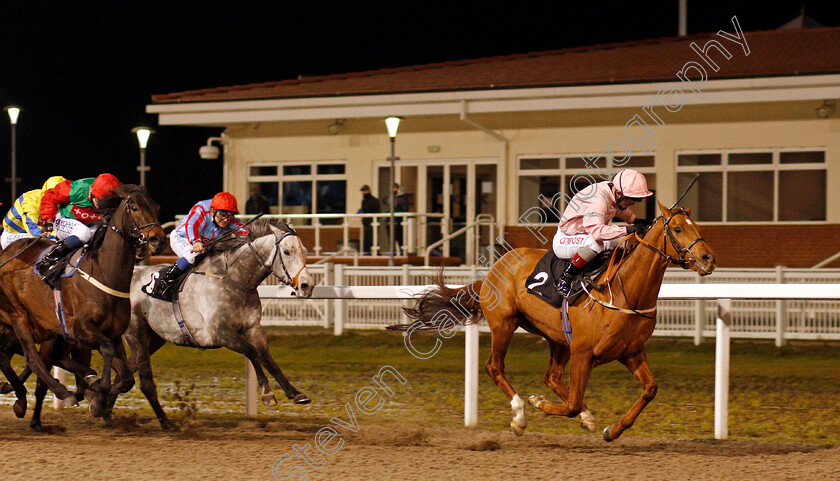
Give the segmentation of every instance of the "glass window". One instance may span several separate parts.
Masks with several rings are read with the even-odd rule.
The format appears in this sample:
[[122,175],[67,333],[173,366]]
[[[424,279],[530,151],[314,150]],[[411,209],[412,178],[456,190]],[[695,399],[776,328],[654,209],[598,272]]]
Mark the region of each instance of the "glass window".
[[590,169],[595,166],[601,169],[606,169],[606,159],[603,157],[591,157],[587,158],[579,157],[570,157],[566,159],[566,169]]
[[[519,223],[532,224],[539,223],[540,220],[537,214],[530,214],[525,218],[521,218],[531,207],[540,207],[543,211],[545,223],[554,223],[559,220],[558,216],[553,212],[542,204],[540,199],[541,194],[549,203],[560,190],[561,176],[521,176],[519,180]],[[562,206],[555,206],[558,210],[562,210]]]
[[826,221],[826,170],[798,170],[796,171],[780,171],[779,176],[779,221]]
[[559,169],[559,158],[541,158],[529,159],[520,159],[520,170]]
[[[681,205],[692,209],[692,217],[698,221],[718,222],[723,220],[722,187],[722,172],[703,172],[694,187],[684,197]],[[678,188],[677,195],[681,195],[694,179],[697,173],[678,173]]]
[[729,165],[743,165],[766,164],[772,164],[772,152],[764,152],[760,153],[729,153],[728,160]]
[[277,176],[277,166],[251,166],[249,170],[249,176]]
[[727,221],[772,221],[774,200],[773,185],[773,171],[759,171],[757,172],[729,172],[727,182]]
[[678,156],[678,166],[706,166],[721,165],[721,154],[682,154]]
[[810,151],[808,152],[782,152],[780,155],[780,163],[785,164],[808,163],[825,163],[825,152],[819,151]]
[[[279,214],[279,183],[275,181],[273,182],[249,182],[249,192],[253,198],[253,194],[260,194],[265,197],[269,207],[269,211],[263,213],[268,214]],[[252,204],[246,203],[246,214],[255,214],[258,212],[248,212],[248,207]],[[259,208],[255,204],[254,208]]]
[[654,156],[633,156],[624,164],[619,168],[631,168],[636,169],[640,167],[654,167]]
[[283,213],[294,214],[307,214],[311,212],[312,196],[312,183],[309,181],[293,181],[291,182],[283,182]]
[[319,164],[316,171],[318,175],[343,174],[345,173],[345,165],[341,164]]
[[311,175],[311,166],[307,165],[290,166],[286,165],[288,166],[283,166],[283,175]]

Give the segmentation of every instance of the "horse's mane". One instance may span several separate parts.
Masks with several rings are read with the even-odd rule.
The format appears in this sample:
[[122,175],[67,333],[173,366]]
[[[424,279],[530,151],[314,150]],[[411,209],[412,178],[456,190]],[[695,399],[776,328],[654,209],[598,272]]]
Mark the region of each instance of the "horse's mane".
[[272,218],[259,218],[248,225],[249,234],[247,236],[243,235],[231,235],[212,245],[208,252],[209,256],[210,255],[238,248],[248,242],[264,236],[273,234],[272,227],[277,228],[284,232],[296,233],[292,227],[278,219]]
[[[145,187],[133,184],[122,184],[120,187],[116,188],[113,195],[106,196],[100,199],[100,206],[97,212],[103,217],[99,220],[94,223],[100,226],[108,224],[115,213],[123,199],[135,193],[142,193],[148,195]],[[97,229],[97,231],[89,243],[94,248],[98,248],[102,242],[107,229]],[[149,196],[148,198],[153,208],[157,210],[158,206]]]

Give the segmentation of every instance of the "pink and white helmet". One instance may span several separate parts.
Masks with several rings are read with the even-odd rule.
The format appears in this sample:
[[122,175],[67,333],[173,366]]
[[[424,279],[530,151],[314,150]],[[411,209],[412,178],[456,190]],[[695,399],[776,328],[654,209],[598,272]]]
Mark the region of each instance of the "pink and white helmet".
[[633,198],[642,198],[650,196],[653,194],[648,188],[647,182],[645,176],[636,170],[630,169],[625,169],[617,173],[613,179],[613,184],[617,192],[621,193],[623,196]]

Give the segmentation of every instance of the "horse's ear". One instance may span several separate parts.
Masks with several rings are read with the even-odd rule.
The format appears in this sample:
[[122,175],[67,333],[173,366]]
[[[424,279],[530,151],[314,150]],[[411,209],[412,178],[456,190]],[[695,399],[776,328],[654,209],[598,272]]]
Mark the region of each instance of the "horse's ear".
[[691,212],[691,208],[689,207],[687,208],[685,208],[686,213],[690,216]]
[[664,205],[659,202],[657,198],[657,203],[664,217],[665,215],[666,219],[671,213],[671,211]]

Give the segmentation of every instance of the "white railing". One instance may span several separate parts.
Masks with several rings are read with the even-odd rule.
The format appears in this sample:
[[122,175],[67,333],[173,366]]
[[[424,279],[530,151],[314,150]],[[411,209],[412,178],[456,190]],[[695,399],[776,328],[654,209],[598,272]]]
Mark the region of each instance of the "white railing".
[[[732,301],[731,328],[733,337],[774,339],[778,346],[791,339],[819,340],[840,340],[840,300],[791,300],[742,299]],[[403,320],[401,308],[407,304],[405,300],[387,299],[365,300],[309,300],[301,302],[277,299],[265,299],[263,305],[263,325],[318,325],[326,328],[333,327],[338,334],[345,329],[381,329],[388,325]],[[693,285],[692,289],[723,283],[760,285],[771,284],[840,283],[840,269],[822,269],[818,271],[803,269],[728,269],[718,268],[711,277],[701,278],[693,271],[669,270],[665,277],[665,284]],[[389,267],[359,267],[322,264],[309,266],[316,284],[351,286],[418,285],[428,284],[439,269],[413,266]],[[715,315],[717,307],[714,302],[703,300],[661,300],[658,306],[655,336],[671,336],[692,337],[697,345],[705,338],[713,338],[715,334]],[[450,284],[463,285],[477,273],[485,273],[487,268],[467,267],[453,267],[445,269],[445,281]],[[328,271],[333,282],[324,281]],[[482,322],[480,329],[486,332],[487,326]],[[276,284],[276,278],[266,285]]]
[[[827,283],[771,284],[763,285],[734,283],[690,285],[680,284],[663,284],[660,290],[658,306],[667,301],[693,300],[698,301],[716,301],[715,332],[716,345],[715,376],[715,411],[714,435],[716,439],[726,439],[728,435],[729,360],[733,305],[734,301],[786,301],[795,300],[814,301],[840,301],[840,285]],[[354,287],[326,285],[314,287],[313,298],[346,302],[350,299],[385,299],[412,300],[434,286],[401,285]],[[476,426],[478,419],[477,401],[478,391],[478,327],[474,325],[465,327],[465,426]],[[260,286],[259,291],[262,298],[291,298],[293,291],[286,286]],[[256,416],[256,378],[249,374],[246,395],[249,416]],[[309,302],[297,299],[293,302]]]

